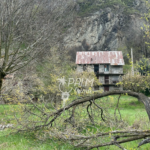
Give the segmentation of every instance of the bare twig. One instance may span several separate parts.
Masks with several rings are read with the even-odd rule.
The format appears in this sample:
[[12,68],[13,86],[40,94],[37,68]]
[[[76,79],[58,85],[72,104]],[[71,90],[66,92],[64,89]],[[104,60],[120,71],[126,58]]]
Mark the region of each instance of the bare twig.
[[94,122],[93,118],[90,114],[89,111],[89,107],[91,107],[92,103],[92,101],[88,101],[91,103],[87,106],[87,110],[89,118],[92,124],[94,124]]
[[101,117],[104,122],[105,120],[103,117],[103,110],[98,104],[97,105],[93,99],[93,103],[101,110]]

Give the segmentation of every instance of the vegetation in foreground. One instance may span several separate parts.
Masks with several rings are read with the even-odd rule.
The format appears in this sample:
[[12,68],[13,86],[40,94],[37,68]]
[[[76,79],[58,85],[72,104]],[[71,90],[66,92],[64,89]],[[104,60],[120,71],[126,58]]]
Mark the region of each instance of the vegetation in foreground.
[[[33,150],[35,149],[44,150],[48,149],[53,150],[75,150],[84,149],[82,148],[76,148],[71,145],[70,144],[57,139],[49,139],[45,141],[38,140],[38,139],[35,132],[34,133],[30,132],[21,133],[17,133],[9,134],[13,131],[10,129],[6,129],[0,132],[0,149],[5,150],[13,150],[28,149]],[[146,128],[149,126],[147,114],[146,113],[143,104],[139,102],[135,98],[128,96],[122,96],[120,100],[120,104],[119,105],[121,114],[124,121],[124,122],[128,122],[130,126],[129,127],[134,129],[134,128],[138,129],[142,128]],[[109,113],[113,115],[116,105],[118,96],[114,96],[113,95],[114,99],[106,97],[102,101],[106,103],[104,104],[109,104],[110,108],[109,109]],[[136,148],[141,139],[136,141],[123,144],[122,144],[125,148],[129,150],[132,149],[138,149]],[[1,115],[1,122],[3,122],[5,115],[4,116],[4,111],[10,112],[10,116],[11,114],[11,106],[7,105],[3,106],[1,105],[0,113]],[[109,150],[120,149],[115,146],[110,146],[112,147],[107,147],[99,148],[103,150],[106,149],[111,149]],[[98,128],[100,128],[103,130],[108,131],[112,130],[111,128],[99,126]],[[150,149],[149,148],[149,144],[142,146],[141,149],[146,150]],[[87,125],[87,130],[92,130],[92,128],[88,126]],[[84,117],[84,111],[81,116],[83,115]]]

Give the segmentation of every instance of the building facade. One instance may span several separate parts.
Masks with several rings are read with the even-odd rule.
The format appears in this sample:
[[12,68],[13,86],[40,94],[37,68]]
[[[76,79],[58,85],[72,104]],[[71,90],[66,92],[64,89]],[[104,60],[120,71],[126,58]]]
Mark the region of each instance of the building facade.
[[121,81],[121,77],[123,74],[123,67],[124,63],[123,56],[121,51],[95,51],[97,52],[91,51],[93,52],[77,52],[76,57],[77,70],[78,72],[82,72],[87,70],[89,72],[94,72],[102,85],[94,88],[97,90],[103,89],[104,91],[121,90],[123,90],[122,89],[121,85],[120,87],[115,84],[120,81]]

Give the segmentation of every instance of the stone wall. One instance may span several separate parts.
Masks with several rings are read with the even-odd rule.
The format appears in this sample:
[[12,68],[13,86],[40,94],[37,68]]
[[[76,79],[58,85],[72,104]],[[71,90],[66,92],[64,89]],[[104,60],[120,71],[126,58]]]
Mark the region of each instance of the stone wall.
[[77,72],[83,72],[83,65],[77,65]]
[[102,73],[103,72],[109,74],[107,73],[112,73],[116,74],[114,73],[121,74],[123,73],[123,66],[119,66],[117,65],[115,66],[109,65],[109,71],[108,72],[104,72],[104,64],[100,64],[102,65],[99,65],[99,72]]
[[109,91],[118,90],[122,90],[124,89],[120,86],[121,87],[113,86],[109,86]]
[[99,80],[101,84],[104,84],[104,76],[99,76]]
[[123,72],[123,66],[110,66],[110,72],[113,73],[122,74]]
[[[112,86],[109,86],[109,91],[118,90],[122,90],[124,89],[120,86],[121,87],[114,86],[110,85]],[[99,89],[99,90],[103,90],[104,92],[104,86],[100,86]]]
[[102,65],[99,65],[99,72],[104,72],[104,65],[100,64]]
[[[113,75],[111,74],[110,76],[109,73],[120,74],[124,73],[123,72],[123,66],[111,66],[110,64],[109,68],[109,72],[105,73],[107,72],[104,72],[104,65],[99,65],[99,71],[100,73],[104,73],[104,75],[101,75],[97,78],[99,78],[99,81],[101,84],[105,84],[105,76],[106,74],[109,75],[109,80],[109,84],[114,84],[116,83],[112,81],[121,81],[122,77],[119,75]],[[122,87],[118,87],[114,85],[109,85],[109,91],[116,90],[123,90],[123,88]],[[88,72],[94,72],[94,65],[87,65],[85,66]],[[77,72],[82,72],[84,71],[83,67],[84,69],[84,65],[77,65]],[[99,87],[99,90],[103,90],[104,92],[104,86],[102,85]]]
[[94,72],[94,65],[87,65],[87,71],[90,72]]
[[[112,73],[116,74],[114,73],[121,74],[123,73],[123,66],[116,66],[118,65],[114,66],[109,65],[109,71],[108,72],[104,72],[104,65],[102,64],[100,65],[99,66],[99,72],[101,73],[105,73],[110,74],[108,73]],[[94,72],[94,65],[89,64],[91,65],[86,65],[87,71],[92,72]],[[83,65],[77,65],[77,71],[79,72],[83,72]]]
[[[121,81],[122,79],[122,77],[118,75],[112,75],[114,76],[109,76],[109,83],[112,84],[114,80],[115,81]],[[99,79],[100,83],[104,84],[105,82],[105,76],[103,75],[104,76],[99,76]]]
[[[89,64],[91,65],[86,65],[85,67],[88,72],[94,72],[94,65]],[[77,72],[83,72],[84,71],[83,67],[84,69],[84,65],[79,64],[78,66],[77,64]]]

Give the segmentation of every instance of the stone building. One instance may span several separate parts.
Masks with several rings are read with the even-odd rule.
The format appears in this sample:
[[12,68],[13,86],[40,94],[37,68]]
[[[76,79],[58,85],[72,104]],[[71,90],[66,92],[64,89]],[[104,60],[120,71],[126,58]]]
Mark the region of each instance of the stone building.
[[122,87],[119,87],[115,84],[121,80],[121,75],[123,75],[123,69],[124,61],[123,56],[121,51],[86,51],[88,52],[82,51],[84,52],[77,52],[76,57],[77,70],[78,72],[82,72],[86,70],[90,72],[95,72],[96,75],[102,85],[99,87],[95,87],[96,90],[102,89],[105,91],[118,90],[122,90]]

